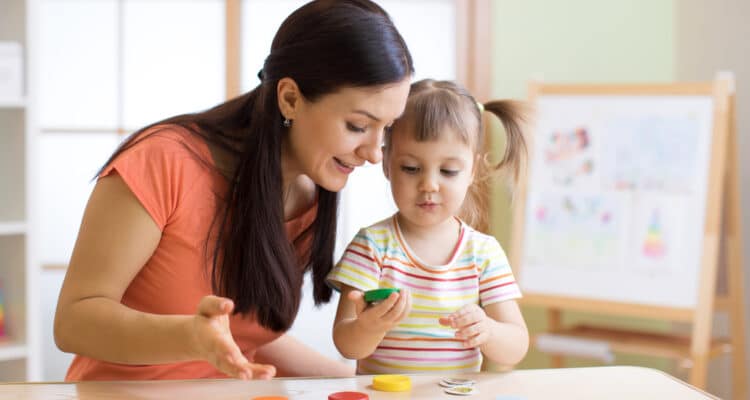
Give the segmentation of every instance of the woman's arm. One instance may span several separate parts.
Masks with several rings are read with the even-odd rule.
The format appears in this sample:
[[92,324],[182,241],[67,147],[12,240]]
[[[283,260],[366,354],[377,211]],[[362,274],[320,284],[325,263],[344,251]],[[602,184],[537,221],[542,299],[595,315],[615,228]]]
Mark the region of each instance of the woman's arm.
[[100,179],[96,185],[87,205],[78,237],[60,294],[55,317],[54,334],[56,343],[61,350],[111,362],[129,364],[154,364],[201,359],[208,360],[228,375],[243,378],[273,374],[272,368],[253,365],[247,362],[232,338],[229,330],[228,317],[233,307],[231,300],[208,296],[198,304],[196,315],[159,315],[141,312],[128,308],[120,303],[125,290],[155,250],[161,238],[161,231],[119,175],[114,174]]
[[344,377],[353,376],[355,371],[354,366],[330,358],[316,351],[290,335],[285,334],[274,341],[258,348],[255,357],[255,362],[276,366],[278,376],[311,376]]
[[394,327],[407,316],[411,308],[411,300],[408,291],[403,290],[399,293],[393,293],[386,299],[376,305],[367,307],[362,292],[351,287],[343,285],[333,329],[333,337],[336,347],[343,356],[349,359],[361,359],[370,355],[385,336],[388,331]]

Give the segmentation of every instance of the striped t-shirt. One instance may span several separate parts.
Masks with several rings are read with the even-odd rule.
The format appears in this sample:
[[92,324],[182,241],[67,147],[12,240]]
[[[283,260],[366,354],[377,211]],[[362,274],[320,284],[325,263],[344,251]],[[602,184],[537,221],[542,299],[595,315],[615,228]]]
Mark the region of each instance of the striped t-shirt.
[[522,297],[503,250],[494,237],[480,233],[462,222],[458,241],[448,264],[439,266],[429,265],[421,261],[404,240],[395,215],[370,227],[361,229],[346,249],[342,258],[328,275],[328,282],[338,290],[344,284],[363,291],[386,287],[406,288],[411,292],[412,308],[407,318],[389,332],[371,355],[358,361],[358,374],[435,372],[474,372],[480,369],[482,357],[478,348],[464,348],[461,341],[454,337],[455,329],[440,325],[438,320],[473,302],[481,306]]

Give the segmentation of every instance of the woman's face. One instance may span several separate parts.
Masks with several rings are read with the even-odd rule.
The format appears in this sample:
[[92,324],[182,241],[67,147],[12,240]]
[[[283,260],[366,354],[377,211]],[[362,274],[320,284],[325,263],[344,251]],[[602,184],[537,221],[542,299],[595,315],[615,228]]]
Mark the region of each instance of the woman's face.
[[351,172],[366,161],[377,164],[383,158],[381,149],[385,132],[404,110],[410,84],[410,77],[398,83],[383,86],[359,88],[344,88],[311,102],[301,99],[294,108],[292,125],[289,129],[288,141],[284,144],[283,169],[285,180],[304,174],[327,190],[337,192],[344,187]]

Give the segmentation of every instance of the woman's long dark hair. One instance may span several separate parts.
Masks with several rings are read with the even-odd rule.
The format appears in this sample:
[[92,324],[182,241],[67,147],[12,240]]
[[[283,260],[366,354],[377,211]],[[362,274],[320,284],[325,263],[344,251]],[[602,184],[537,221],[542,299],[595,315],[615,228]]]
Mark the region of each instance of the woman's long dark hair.
[[[234,300],[236,313],[253,314],[261,325],[275,331],[284,331],[291,327],[299,307],[304,271],[312,270],[315,304],[329,302],[332,292],[324,280],[333,265],[338,201],[337,194],[317,185],[317,215],[312,225],[290,243],[284,226],[281,150],[287,131],[283,126],[276,91],[278,81],[286,76],[296,81],[306,101],[314,101],[343,87],[365,87],[399,82],[413,73],[412,59],[405,43],[385,11],[373,2],[366,0],[317,0],[309,3],[292,13],[279,28],[259,76],[261,84],[248,93],[201,113],[181,115],[158,122],[136,132],[108,159],[107,166],[125,150],[149,136],[140,134],[159,125],[178,125],[199,136],[219,151],[229,155],[235,163],[228,175],[228,192],[220,194],[215,223],[218,232],[213,253],[212,286],[215,292]],[[309,252],[300,260],[293,247],[308,240],[312,243]]]

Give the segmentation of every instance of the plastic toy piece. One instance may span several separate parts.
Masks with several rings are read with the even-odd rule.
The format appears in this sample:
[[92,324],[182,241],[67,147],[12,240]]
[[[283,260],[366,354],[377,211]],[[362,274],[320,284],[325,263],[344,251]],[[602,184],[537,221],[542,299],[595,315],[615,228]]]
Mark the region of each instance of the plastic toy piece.
[[409,377],[404,375],[379,375],[374,377],[372,385],[375,390],[390,392],[398,392],[409,391],[411,388],[411,381]]
[[379,302],[388,298],[391,293],[399,293],[401,289],[395,288],[378,288],[380,289],[369,290],[364,293],[364,300],[368,303],[372,303]]
[[366,393],[349,391],[339,392],[328,395],[328,400],[369,400],[369,396]]

